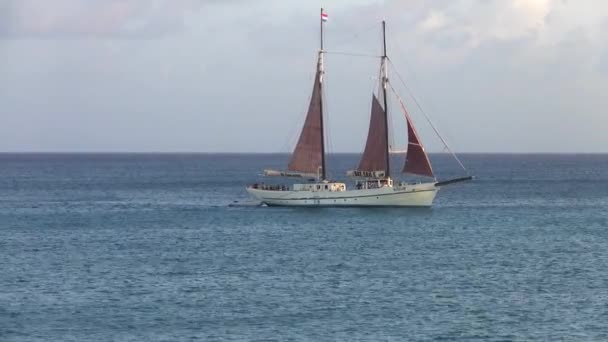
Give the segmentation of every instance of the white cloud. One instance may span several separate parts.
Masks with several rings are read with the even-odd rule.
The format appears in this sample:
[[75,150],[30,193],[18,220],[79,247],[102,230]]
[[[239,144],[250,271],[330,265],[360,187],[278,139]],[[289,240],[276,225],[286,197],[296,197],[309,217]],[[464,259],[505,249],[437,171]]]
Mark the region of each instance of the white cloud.
[[392,24],[391,29],[397,30],[396,36],[401,45],[407,45],[408,50],[416,54],[419,59],[434,64],[459,64],[476,48],[499,41],[511,41],[526,40],[528,44],[513,52],[535,59],[541,58],[575,31],[589,44],[598,49],[605,44],[602,33],[607,25],[603,23],[608,19],[608,2],[601,0],[587,0],[583,1],[563,0],[453,0],[449,1],[415,0],[405,2],[396,0],[388,2],[382,11]]
[[426,18],[418,24],[418,29],[423,32],[428,31],[434,31],[440,29],[444,27],[447,21],[446,15],[441,12],[436,11],[432,11]]

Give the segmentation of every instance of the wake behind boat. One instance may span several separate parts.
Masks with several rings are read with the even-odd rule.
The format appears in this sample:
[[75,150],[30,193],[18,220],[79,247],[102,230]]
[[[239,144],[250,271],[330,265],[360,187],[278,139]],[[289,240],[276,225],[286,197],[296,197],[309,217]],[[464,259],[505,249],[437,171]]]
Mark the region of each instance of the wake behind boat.
[[[248,193],[265,204],[271,206],[302,206],[323,207],[327,206],[416,207],[431,207],[440,186],[470,180],[470,176],[439,182],[434,175],[430,161],[417,132],[402,100],[389,82],[388,73],[388,59],[386,45],[386,23],[382,21],[383,43],[383,52],[380,65],[380,84],[377,94],[372,94],[372,104],[370,122],[366,146],[357,168],[348,172],[347,176],[355,179],[354,188],[349,189],[345,183],[332,181],[327,178],[323,103],[324,69],[323,24],[327,16],[321,8],[321,42],[312,94],[306,118],[297,144],[290,160],[287,171],[264,170],[264,176],[298,177],[313,181],[307,183],[295,184],[291,187],[283,185],[254,184],[247,187]],[[408,143],[405,163],[401,172],[429,178],[426,182],[410,183],[393,179],[390,173],[390,156],[387,90],[391,90],[398,99],[406,119],[408,136]]]

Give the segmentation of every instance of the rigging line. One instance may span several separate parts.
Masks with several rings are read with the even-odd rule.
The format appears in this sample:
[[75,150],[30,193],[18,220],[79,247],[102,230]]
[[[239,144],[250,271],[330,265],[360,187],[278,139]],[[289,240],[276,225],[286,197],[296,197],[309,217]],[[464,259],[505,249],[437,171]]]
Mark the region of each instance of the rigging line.
[[[369,132],[369,126],[366,134],[365,135],[366,139],[365,138],[363,145],[357,150],[363,152],[357,153],[353,153],[358,155],[358,158],[354,160],[352,168],[352,170],[358,170],[359,166],[361,162],[367,145],[367,141]],[[370,77],[371,83],[371,88],[369,92],[373,95],[369,99],[367,108],[370,110],[370,117],[371,113],[370,107],[371,108],[373,104],[373,99],[376,95],[375,90],[379,83],[379,78],[374,77]],[[368,121],[372,119],[368,118]]]
[[[415,136],[415,129],[414,129],[411,117],[404,104],[401,98],[396,91],[390,82],[389,85],[394,94],[397,98],[404,113],[408,127],[408,135],[411,128]],[[420,147],[423,151],[426,159],[430,168],[430,162],[428,156],[424,150],[424,148],[421,143],[417,137],[418,143],[414,143],[410,142],[410,137],[408,136],[408,143],[406,151],[406,168],[407,166],[407,155],[410,145],[415,145]],[[465,167],[460,162],[454,154],[454,157],[463,168]],[[433,175],[432,177],[436,180],[438,179]],[[466,173],[466,168],[465,171]]]
[[[389,123],[387,127],[387,134],[389,138],[389,144],[388,149],[389,147],[389,153],[392,145],[393,148],[395,145],[395,139],[397,128],[396,130],[397,125],[395,124],[395,120],[396,116],[393,115],[392,107],[390,99],[392,99],[389,97],[389,101],[386,102],[387,108],[386,107],[385,110],[387,114],[387,122]],[[382,74],[383,69],[381,65],[380,69]],[[388,80],[386,84],[389,84]],[[390,94],[387,94],[387,96],[390,96]],[[390,111],[388,107],[391,107]],[[388,78],[388,74],[386,77]]]
[[[389,137],[390,141],[389,150],[390,152],[390,149],[397,149],[396,145],[397,145],[395,138],[397,129],[395,128],[399,126],[397,126],[395,121],[397,116],[393,115],[392,110],[388,112],[390,120],[389,121],[390,125],[388,125],[392,128],[389,132]],[[387,104],[392,107],[390,100]]]
[[[447,143],[437,129],[430,118],[426,113],[417,100],[410,89],[405,83],[403,79],[396,69],[396,68],[390,59],[389,60],[395,73],[412,98],[414,102],[423,114],[429,124],[446,148],[457,162],[464,171],[468,173],[466,168],[457,156],[451,149]],[[405,110],[405,107],[400,97],[390,82],[388,82],[393,92],[399,100],[404,108]]]
[[376,22],[374,24],[348,37],[348,38],[333,44],[331,45],[336,46],[338,46],[343,45],[347,43],[350,43],[359,38],[364,34],[368,32],[377,27],[377,26]]
[[324,133],[324,137],[326,144],[325,154],[326,156],[326,177],[331,180],[328,164],[331,164],[330,153],[334,151],[331,129],[333,118],[331,114],[330,106],[326,94],[327,90],[328,78],[324,76],[323,81],[323,87],[321,97],[322,95],[323,104],[324,112],[323,110],[324,122],[325,122],[324,127],[325,131]]
[[368,54],[360,53],[355,53],[336,51],[324,51],[325,54],[342,55],[360,57],[379,58],[381,58],[381,56]]
[[[310,92],[305,103],[303,113],[303,117],[299,117],[294,120],[290,120],[291,124],[287,133],[286,141],[284,143],[285,153],[291,154],[294,150],[297,145],[301,131],[305,123],[308,114],[309,104],[313,95]],[[312,80],[309,75],[309,83],[314,83],[315,76],[312,77]]]
[[[401,58],[405,64],[407,70],[408,68],[411,73],[412,78],[417,84],[422,85],[418,78],[416,77],[415,70],[408,62],[407,58]],[[404,49],[402,49],[398,42],[398,40],[394,40],[393,42],[396,47],[397,51],[402,52],[400,53],[404,56],[408,54],[403,53]],[[431,103],[427,103],[426,107],[429,108],[431,112],[436,112],[433,107],[432,102]],[[426,89],[422,89],[423,95],[422,93],[423,100],[426,92],[428,95],[428,91],[424,90]],[[413,92],[409,92],[412,96],[413,98]]]
[[[428,121],[430,118],[422,108],[417,99],[412,92],[405,83],[397,71],[395,70],[401,81],[401,82],[406,88],[418,107],[423,113],[427,118]],[[417,78],[413,68],[409,64],[406,58],[402,58],[406,66],[412,73],[412,77],[417,83],[421,83]],[[448,144],[444,142],[444,147],[442,151],[447,151],[452,154],[455,159],[459,162],[458,158],[456,158],[456,153],[452,152]],[[403,50],[397,40],[391,41],[394,43],[398,51],[404,55]],[[443,141],[443,137],[436,132],[439,138]],[[462,163],[460,163],[462,168],[466,171]],[[429,120],[429,122],[434,129],[433,125]],[[430,106],[433,112],[433,106]],[[392,60],[391,63],[393,66]]]

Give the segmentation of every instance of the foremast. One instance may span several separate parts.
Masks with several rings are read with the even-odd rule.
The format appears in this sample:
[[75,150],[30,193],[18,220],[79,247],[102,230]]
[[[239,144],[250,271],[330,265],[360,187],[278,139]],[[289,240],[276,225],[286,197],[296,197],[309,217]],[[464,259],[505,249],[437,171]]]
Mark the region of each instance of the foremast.
[[321,8],[320,25],[320,44],[314,82],[307,113],[300,135],[289,162],[287,171],[264,170],[264,175],[269,176],[297,177],[308,178],[315,178],[326,182],[327,177],[325,142],[323,84],[324,86],[324,57],[323,26],[327,16]]
[[382,21],[383,43],[383,54],[381,60],[383,71],[382,80],[383,95],[384,111],[384,115],[385,133],[384,137],[385,141],[385,158],[386,162],[385,171],[385,177],[390,179],[390,153],[389,136],[388,113],[387,86],[388,82],[387,52],[386,41],[386,24],[385,20]]

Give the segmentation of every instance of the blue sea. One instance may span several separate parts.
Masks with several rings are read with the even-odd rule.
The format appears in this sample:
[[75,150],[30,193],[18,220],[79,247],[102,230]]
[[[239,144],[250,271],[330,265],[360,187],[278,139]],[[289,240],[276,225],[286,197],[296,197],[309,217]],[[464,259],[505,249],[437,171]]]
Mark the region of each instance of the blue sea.
[[[440,191],[433,209],[384,209],[344,208],[308,209],[229,206],[249,201],[243,187],[259,181],[262,168],[282,168],[287,155],[135,154],[0,154],[0,341],[608,341],[608,155],[461,155],[475,181],[447,186]],[[463,174],[448,156],[439,154],[431,156],[439,180]],[[335,180],[357,163],[357,155],[331,155],[328,162]]]

